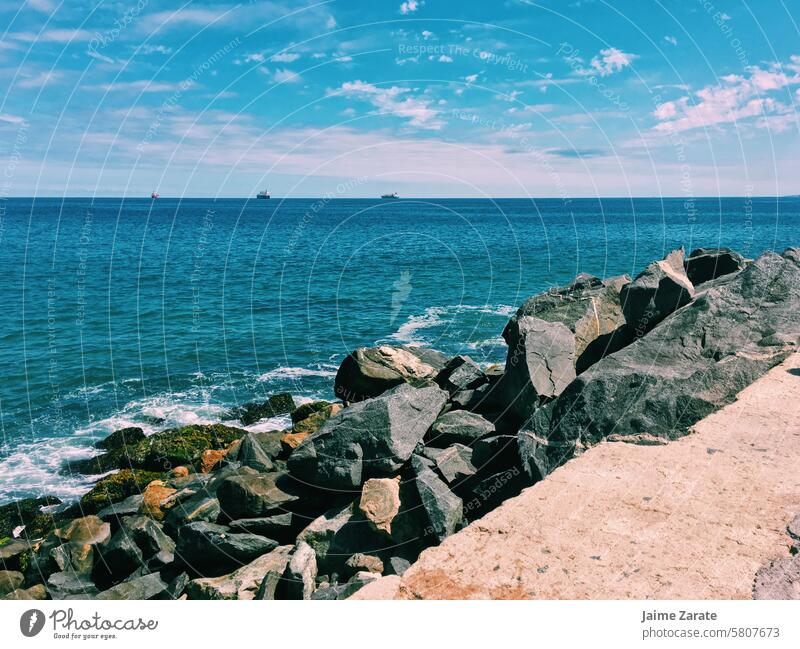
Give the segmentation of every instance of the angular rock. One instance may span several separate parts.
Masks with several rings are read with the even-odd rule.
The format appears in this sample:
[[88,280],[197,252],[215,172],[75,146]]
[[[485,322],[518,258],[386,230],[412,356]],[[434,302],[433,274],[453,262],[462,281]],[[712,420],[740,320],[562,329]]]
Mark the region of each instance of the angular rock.
[[395,347],[383,345],[378,347],[357,349],[344,359],[337,373],[334,388],[336,396],[346,403],[361,401],[378,396],[391,388],[404,383],[420,386],[429,384],[444,367],[447,360],[443,354],[433,350],[416,347]]
[[95,581],[99,584],[106,584],[126,577],[143,566],[144,562],[141,551],[126,529],[121,528],[99,552],[100,559],[95,570]]
[[78,544],[95,545],[105,543],[111,536],[111,532],[110,525],[96,516],[91,515],[75,519],[59,529],[55,530],[55,535],[64,542],[70,542]]
[[133,446],[142,441],[145,437],[144,431],[140,428],[136,427],[127,427],[115,431],[105,438],[95,443],[94,446],[97,448],[108,451],[114,450],[126,446]]
[[0,599],[7,600],[42,600],[46,599],[48,595],[47,590],[43,584],[37,584],[26,589],[17,589],[7,594]]
[[91,599],[97,596],[99,592],[96,586],[87,578],[80,578],[73,574],[62,572],[56,572],[49,576],[46,586],[49,596],[54,600],[85,599]]
[[297,546],[284,573],[285,583],[285,593],[286,599],[299,600],[309,600],[316,587],[317,565],[315,552],[307,543],[300,541]]
[[89,492],[83,496],[80,501],[81,512],[92,514],[108,507],[133,495],[141,495],[147,484],[160,477],[159,473],[148,471],[127,469],[123,469],[118,472],[98,480]]
[[407,559],[400,557],[391,557],[386,568],[386,575],[396,575],[401,576],[411,567],[411,563]]
[[170,510],[164,522],[165,529],[174,536],[181,527],[187,524],[195,522],[212,522],[217,520],[221,512],[220,503],[216,497],[200,492],[176,503]]
[[745,268],[746,263],[743,257],[737,253],[727,248],[700,248],[691,252],[684,264],[686,274],[690,282],[695,286],[728,274],[737,272]]
[[144,498],[141,494],[135,494],[119,502],[111,504],[98,512],[97,516],[105,521],[120,520],[124,517],[137,514],[141,509]]
[[476,472],[476,468],[473,462],[473,449],[462,444],[457,443],[443,450],[433,449],[426,449],[426,456],[432,450],[439,451],[431,458],[435,462],[436,468],[448,485],[456,485],[473,476]]
[[162,526],[150,517],[144,516],[131,516],[122,520],[122,528],[133,541],[140,550],[144,559],[148,559],[159,554],[164,558],[168,555],[174,554],[176,548],[175,543],[163,530]]
[[332,404],[326,401],[319,400],[299,405],[291,412],[291,419],[293,423],[297,423],[309,417],[315,413],[328,409]]
[[487,467],[491,467],[495,470],[500,470],[520,465],[517,435],[497,435],[481,439],[474,444],[472,450],[472,461],[475,467],[485,472]]
[[[249,600],[255,598],[265,578],[270,574],[282,575],[287,566],[293,546],[279,546],[270,552],[261,556],[244,566],[227,575],[211,578],[200,578],[190,581],[187,587],[187,592],[190,599],[219,600]],[[274,599],[274,588],[270,597],[264,596],[259,599]]]
[[0,546],[0,569],[11,570],[24,570],[23,564],[25,563],[24,559],[32,550],[32,545],[30,541],[26,539],[13,539]]
[[199,463],[199,469],[201,473],[210,473],[219,467],[227,455],[227,449],[219,449],[215,450],[209,449],[202,452]]
[[380,578],[379,574],[363,571],[355,574],[350,580],[343,584],[336,584],[317,589],[311,597],[312,600],[345,600],[360,590],[366,585],[375,581]]
[[164,519],[165,513],[162,509],[162,504],[173,494],[178,491],[174,488],[169,486],[161,480],[155,480],[147,484],[142,494],[142,503],[139,511],[158,520]]
[[[75,543],[64,543],[49,550],[50,556],[57,567],[61,571],[82,576],[91,576],[95,559],[95,555],[94,546],[89,544]],[[40,554],[47,551],[45,549],[45,544],[42,544]]]
[[222,510],[232,519],[266,517],[287,512],[287,507],[299,500],[299,496],[292,488],[291,481],[285,473],[269,473],[267,474],[243,475],[230,477],[223,481],[217,490],[217,494]]
[[797,314],[800,303],[800,266],[774,253],[766,253],[740,273],[719,279],[703,290],[693,302],[667,318],[653,330],[624,349],[602,360],[577,378],[551,406],[536,413],[528,426],[539,438],[547,440],[546,453],[550,467],[561,463],[577,450],[592,445],[612,435],[669,440],[685,435],[691,425],[734,400],[739,392],[797,349]]
[[310,436],[311,432],[287,432],[281,438],[281,445],[283,453],[287,456],[291,454],[304,440]]
[[260,601],[263,600],[275,600],[277,593],[283,578],[284,565],[280,572],[272,570],[268,571],[261,582],[256,592],[255,599]]
[[403,383],[379,397],[350,406],[326,422],[320,430],[310,436],[293,452],[288,461],[289,471],[300,480],[316,486],[338,489],[358,489],[366,479],[391,476],[407,461],[445,404],[448,394],[437,387],[415,388]]
[[791,538],[795,540],[800,541],[800,515],[794,517],[792,521],[787,525],[787,532]]
[[459,355],[449,360],[445,366],[437,375],[435,381],[439,387],[446,390],[452,395],[464,390],[472,390],[489,382],[485,374],[475,362],[468,356],[463,356]]
[[4,570],[0,570],[0,597],[4,597],[11,592],[20,588],[24,581],[24,577],[22,573],[16,571]]
[[188,566],[196,569],[202,567],[223,570],[228,566],[246,563],[261,555],[269,552],[277,547],[277,542],[258,535],[243,533],[232,533],[227,526],[203,522],[195,522],[183,526],[178,533],[176,555]]
[[249,403],[234,410],[232,414],[240,420],[243,425],[248,426],[254,424],[263,419],[270,418],[290,413],[295,409],[296,405],[291,395],[287,393],[282,393],[269,397],[266,401]]
[[791,557],[782,557],[759,569],[756,575],[753,593],[753,598],[757,600],[795,600],[800,599],[800,557],[795,556]]
[[239,449],[238,460],[242,465],[252,468],[260,472],[268,472],[273,470],[274,466],[268,450],[263,447],[260,439],[254,433],[248,433],[243,439]]
[[287,512],[266,517],[241,519],[233,520],[228,524],[232,531],[237,532],[244,532],[261,535],[281,542],[285,542],[295,537],[298,526],[297,516],[290,512]]
[[411,467],[416,476],[415,485],[427,518],[428,526],[423,532],[423,536],[433,535],[440,542],[454,532],[461,521],[463,513],[463,504],[461,499],[451,492],[447,486],[425,463],[422,457],[415,455],[411,459]]
[[164,582],[159,573],[151,573],[120,583],[115,586],[98,594],[96,599],[101,600],[147,600],[156,598],[165,593],[168,589],[168,584]]
[[371,479],[366,481],[363,486],[359,506],[360,510],[375,530],[391,534],[391,521],[398,515],[400,508],[400,477],[394,478]]
[[495,425],[480,415],[466,410],[453,410],[442,415],[434,422],[426,436],[426,443],[434,447],[445,448],[457,443],[471,446],[476,440],[495,434]]
[[653,262],[629,284],[623,287],[620,293],[620,298],[627,323],[637,337],[641,337],[669,315],[692,301],[695,295],[695,290],[684,269],[684,250],[680,249],[672,252],[661,261]]
[[328,419],[342,410],[342,404],[326,404],[323,408],[312,413],[300,420],[296,421],[293,426],[293,434],[310,434],[317,431]]
[[366,572],[380,574],[384,573],[384,566],[383,562],[379,557],[362,553],[356,553],[346,560],[345,565],[353,574],[360,572]]

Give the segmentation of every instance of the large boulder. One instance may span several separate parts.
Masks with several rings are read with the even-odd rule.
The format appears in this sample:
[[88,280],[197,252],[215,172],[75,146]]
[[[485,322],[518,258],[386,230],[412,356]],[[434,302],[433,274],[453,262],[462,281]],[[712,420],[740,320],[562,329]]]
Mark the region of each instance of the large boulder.
[[217,495],[222,511],[232,519],[267,517],[287,512],[286,508],[300,499],[290,478],[284,473],[273,473],[246,475],[235,475],[224,480],[217,490]]
[[327,421],[320,430],[305,439],[288,459],[288,470],[300,480],[322,487],[344,489],[358,489],[365,480],[374,477],[390,477],[407,461],[446,403],[447,393],[436,386],[416,389],[407,384],[401,384],[379,397],[352,405]]
[[239,407],[233,410],[231,414],[240,420],[243,425],[248,426],[254,424],[263,419],[289,414],[294,410],[296,405],[291,395],[287,393],[281,393],[270,397],[266,401],[260,402],[253,402]]
[[150,471],[131,469],[123,469],[114,474],[105,477],[97,481],[89,492],[82,496],[80,502],[81,509],[84,513],[93,514],[113,504],[124,500],[133,495],[141,495],[149,483],[160,477],[159,473]]
[[423,531],[423,536],[433,536],[436,540],[441,541],[454,532],[461,521],[463,516],[463,504],[461,499],[450,491],[447,485],[430,467],[425,459],[414,454],[411,463],[411,467],[415,477],[415,484],[428,524]]
[[168,590],[169,586],[161,577],[158,573],[150,573],[145,575],[136,577],[116,585],[98,594],[95,599],[102,600],[145,600],[157,598],[162,595]]
[[800,264],[774,253],[766,253],[740,273],[717,279],[706,287],[692,303],[668,317],[652,331],[621,351],[605,358],[577,378],[555,402],[539,410],[526,427],[520,451],[547,472],[581,449],[611,436],[645,443],[676,438],[686,434],[691,425],[735,399],[738,392],[764,374],[798,348],[800,333],[797,316],[800,305]]
[[20,532],[30,539],[42,536],[54,527],[54,517],[41,511],[43,507],[62,504],[58,498],[47,496],[39,498],[30,498],[19,500],[0,506],[0,539],[13,537],[16,531]]
[[684,264],[687,277],[694,286],[698,285],[725,275],[741,271],[746,265],[746,261],[741,255],[727,248],[700,248],[691,252]]
[[661,261],[653,262],[630,283],[621,288],[620,297],[626,321],[636,337],[641,337],[674,311],[689,303],[695,296],[694,286],[687,276],[684,267],[684,250],[681,248],[670,253]]
[[224,576],[200,578],[190,581],[187,587],[187,593],[190,599],[217,600],[250,600],[255,598],[260,586],[267,575],[271,573],[282,575],[288,564],[293,546],[279,546],[270,552],[259,557],[231,573]]
[[396,347],[384,345],[378,347],[357,349],[344,359],[336,375],[334,388],[336,396],[346,402],[355,402],[378,396],[389,389],[402,383],[410,383],[417,386],[429,384],[444,367],[447,361],[446,357],[438,351],[417,347]]
[[0,597],[3,597],[12,592],[18,589],[22,586],[24,579],[23,574],[17,571],[4,570],[0,570]]
[[577,375],[606,355],[614,352],[626,344],[630,337],[620,300],[620,289],[630,281],[626,275],[604,281],[590,275],[581,274],[569,285],[552,289],[528,299],[506,325],[503,336],[508,345],[506,368],[500,387],[501,397],[506,407],[520,419],[526,419],[540,403],[556,397]]
[[179,530],[177,544],[176,555],[188,566],[194,569],[205,569],[206,573],[211,572],[223,572],[226,567],[243,564],[276,548],[278,543],[262,536],[246,533],[234,533],[226,526],[203,522],[196,522],[185,525]]
[[445,366],[437,375],[435,381],[439,386],[446,390],[452,395],[465,390],[473,390],[484,384],[488,383],[489,379],[480,367],[468,356],[459,355],[449,360]]
[[491,435],[495,433],[495,425],[480,415],[466,410],[453,410],[442,415],[434,422],[426,436],[426,444],[439,448],[445,448],[457,443],[467,445],[471,445],[480,438]]
[[317,565],[315,552],[307,543],[300,541],[297,546],[284,573],[285,583],[285,599],[306,600],[310,599],[316,587]]

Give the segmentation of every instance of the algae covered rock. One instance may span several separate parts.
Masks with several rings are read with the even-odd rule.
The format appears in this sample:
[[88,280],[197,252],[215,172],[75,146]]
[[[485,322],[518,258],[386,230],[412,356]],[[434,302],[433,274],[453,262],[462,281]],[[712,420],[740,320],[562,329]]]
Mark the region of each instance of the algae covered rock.
[[161,473],[135,469],[123,469],[116,473],[105,477],[96,482],[90,491],[81,498],[80,505],[81,510],[88,514],[93,514],[98,512],[135,494],[142,494],[149,483],[161,477]]

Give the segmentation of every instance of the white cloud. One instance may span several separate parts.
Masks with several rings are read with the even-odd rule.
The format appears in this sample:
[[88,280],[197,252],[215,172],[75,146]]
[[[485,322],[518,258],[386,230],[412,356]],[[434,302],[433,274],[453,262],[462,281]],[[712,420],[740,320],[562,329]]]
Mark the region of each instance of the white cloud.
[[[772,64],[767,68],[752,66],[746,68],[747,75],[726,75],[720,79],[720,83],[707,86],[694,93],[694,99],[689,95],[659,105],[653,114],[658,121],[654,129],[664,132],[679,132],[733,123],[752,118],[759,118],[755,123],[758,128],[776,127],[783,131],[792,121],[787,115],[796,120],[793,108],[768,94],[800,83],[800,73],[793,71],[793,75],[787,75],[778,64]],[[791,70],[791,64],[785,67]]]
[[423,30],[421,34],[422,34],[424,40],[428,40],[432,37],[434,36],[433,32],[427,30]]
[[26,42],[47,42],[64,43],[86,41],[90,41],[95,36],[94,33],[84,29],[48,29],[40,33],[30,32],[17,32],[10,35],[14,38]]
[[181,89],[181,84],[175,83],[158,82],[147,80],[139,80],[128,82],[118,82],[100,85],[99,88],[107,92],[122,91],[135,91],[147,93],[174,91]]
[[406,15],[413,12],[417,11],[419,7],[425,3],[423,1],[413,0],[405,0],[400,6],[399,10],[401,14]]
[[40,89],[61,77],[60,73],[53,71],[47,71],[34,76],[22,79],[16,83],[17,87],[25,89]]
[[273,75],[273,80],[277,83],[297,83],[301,81],[302,77],[298,74],[290,70],[286,69],[276,69]]
[[87,48],[86,54],[90,57],[110,64],[114,64],[116,62],[112,58],[102,54],[91,48]]
[[477,74],[466,75],[465,80],[469,83],[473,83],[477,80],[478,76]]
[[603,77],[616,73],[631,65],[632,61],[638,57],[637,55],[626,53],[614,47],[600,50],[599,54],[592,59],[591,64],[592,68]]
[[50,13],[54,12],[56,7],[55,3],[51,0],[27,0],[26,5],[31,8],[45,13]]
[[162,11],[144,15],[139,20],[137,24],[143,31],[154,31],[160,28],[175,27],[180,25],[207,26],[216,23],[226,16],[230,9],[190,8],[183,8],[172,11]]
[[439,62],[448,63],[452,63],[454,59],[449,56],[442,54],[438,59]]
[[296,53],[283,52],[274,55],[270,57],[270,61],[275,62],[289,63],[295,61],[300,58],[300,55]]
[[166,55],[172,53],[172,48],[161,45],[148,45],[143,45],[140,49],[140,53],[147,54],[158,53]]
[[264,55],[260,53],[252,53],[254,54],[249,54],[244,57],[244,63],[263,63],[266,59]]
[[677,46],[678,42],[676,37],[675,36],[667,35],[668,36],[664,36],[664,41],[674,46]]
[[24,124],[28,122],[24,118],[9,114],[2,113],[0,116],[0,122],[18,125],[19,124]]
[[348,97],[352,97],[370,102],[374,106],[382,113],[386,113],[407,119],[411,125],[426,129],[437,130],[444,126],[439,117],[439,111],[431,106],[431,102],[427,99],[408,96],[409,88],[397,86],[381,87],[359,80],[351,82],[344,82],[336,93]]

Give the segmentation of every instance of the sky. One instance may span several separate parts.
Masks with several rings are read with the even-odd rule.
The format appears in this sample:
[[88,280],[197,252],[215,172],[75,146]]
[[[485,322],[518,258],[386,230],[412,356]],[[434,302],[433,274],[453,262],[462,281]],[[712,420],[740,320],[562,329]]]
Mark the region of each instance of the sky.
[[533,197],[778,195],[799,194],[800,0],[546,0],[446,1],[442,0],[181,2],[82,0],[28,0],[24,2],[0,1],[0,141],[3,153],[0,196],[129,196],[244,197],[267,187],[273,196],[354,198],[394,191],[409,197]]

